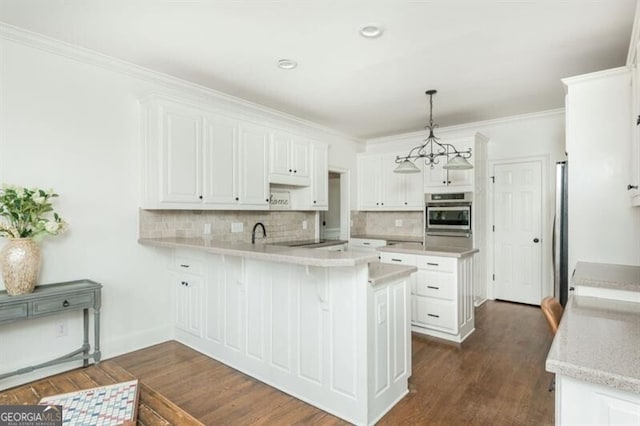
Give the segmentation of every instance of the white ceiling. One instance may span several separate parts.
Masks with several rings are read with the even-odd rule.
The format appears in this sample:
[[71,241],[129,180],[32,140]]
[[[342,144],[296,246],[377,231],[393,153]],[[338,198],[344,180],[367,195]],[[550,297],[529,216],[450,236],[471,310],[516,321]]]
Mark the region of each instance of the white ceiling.
[[[301,117],[361,139],[423,129],[428,116],[427,88],[439,90],[434,99],[434,122],[444,126],[559,108],[565,103],[561,78],[625,65],[636,0],[418,0],[414,1],[368,0],[55,0],[0,0],[0,21],[78,45]],[[372,21],[385,27],[384,36],[369,41],[358,34],[359,27]],[[287,71],[275,67],[281,57],[297,60],[298,68]]]

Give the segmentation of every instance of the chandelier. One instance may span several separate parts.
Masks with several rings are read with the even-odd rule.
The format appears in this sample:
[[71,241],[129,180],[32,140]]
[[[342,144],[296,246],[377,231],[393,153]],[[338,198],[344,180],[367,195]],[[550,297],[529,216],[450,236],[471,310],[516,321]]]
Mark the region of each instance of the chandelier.
[[425,166],[429,166],[433,169],[435,165],[440,164],[440,157],[444,157],[446,162],[442,167],[448,170],[462,170],[474,168],[467,159],[471,157],[471,148],[463,151],[458,151],[453,145],[439,142],[439,138],[434,135],[434,128],[439,126],[433,123],[433,114],[432,116],[433,105],[432,96],[437,93],[437,90],[429,90],[425,92],[429,96],[430,110],[429,124],[425,127],[429,130],[429,136],[425,139],[425,143],[419,146],[412,148],[406,156],[396,156],[395,162],[398,166],[394,170],[395,173],[419,173],[420,169],[412,162],[423,158]]

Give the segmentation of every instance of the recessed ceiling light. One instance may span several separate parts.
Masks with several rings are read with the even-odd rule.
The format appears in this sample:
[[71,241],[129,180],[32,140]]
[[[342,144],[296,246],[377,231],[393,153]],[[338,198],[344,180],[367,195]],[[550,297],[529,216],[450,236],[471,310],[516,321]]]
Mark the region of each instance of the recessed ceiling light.
[[380,25],[373,23],[368,23],[370,24],[363,25],[360,29],[359,31],[361,35],[362,36],[366,38],[375,38],[380,37],[383,33],[383,29]]
[[278,60],[278,67],[282,69],[289,70],[296,68],[298,64],[297,63],[296,61],[289,59],[282,59]]

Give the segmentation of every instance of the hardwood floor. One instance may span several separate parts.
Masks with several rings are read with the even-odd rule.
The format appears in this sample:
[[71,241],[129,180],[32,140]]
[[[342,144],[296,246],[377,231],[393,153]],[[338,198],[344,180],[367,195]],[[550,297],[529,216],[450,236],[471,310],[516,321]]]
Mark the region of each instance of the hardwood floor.
[[[544,364],[552,336],[538,307],[491,301],[476,309],[476,330],[461,346],[414,334],[412,341],[413,361],[413,374],[410,380],[410,392],[380,421],[379,425],[534,425],[553,424],[554,394],[547,391],[552,375],[544,371]],[[166,399],[206,425],[237,424],[278,425],[299,424],[344,425],[344,421],[253,379],[176,342],[172,341],[117,357],[100,365],[139,378],[148,391]],[[8,400],[30,403],[33,399],[23,385],[0,395],[0,405]],[[79,374],[95,367],[49,378],[47,385],[39,385],[41,393],[45,393],[67,374]]]

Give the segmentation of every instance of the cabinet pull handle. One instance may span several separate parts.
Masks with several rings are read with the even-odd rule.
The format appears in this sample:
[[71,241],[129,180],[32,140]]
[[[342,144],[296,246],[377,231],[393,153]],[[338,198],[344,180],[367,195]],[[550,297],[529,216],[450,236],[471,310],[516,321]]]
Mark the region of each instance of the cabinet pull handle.
[[363,245],[369,245],[372,243],[367,242],[363,242]]
[[402,259],[397,259],[393,258],[390,260],[397,262],[402,262]]
[[439,266],[439,264],[437,263],[433,263],[427,262],[427,265],[432,266]]
[[438,318],[441,316],[433,314],[428,313],[427,315],[431,317]]
[[439,287],[431,286],[427,286],[427,288],[432,289],[439,290]]
[[62,305],[63,307],[67,307],[70,306],[70,302],[69,304],[68,300],[64,300],[63,304]]
[[188,268],[191,266],[187,264],[180,264],[180,267],[184,268]]

